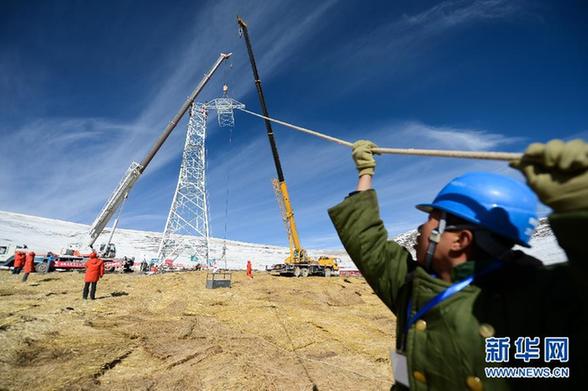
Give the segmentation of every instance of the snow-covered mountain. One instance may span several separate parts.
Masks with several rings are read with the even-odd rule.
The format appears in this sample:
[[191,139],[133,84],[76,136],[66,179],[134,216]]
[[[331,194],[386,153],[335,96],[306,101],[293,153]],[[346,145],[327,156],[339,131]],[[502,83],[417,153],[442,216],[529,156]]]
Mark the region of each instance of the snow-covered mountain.
[[[57,252],[71,244],[82,244],[89,229],[88,225],[15,213],[0,211],[0,243],[26,244],[39,253],[50,251]],[[255,269],[261,269],[284,260],[289,252],[288,248],[268,245],[226,240],[226,267],[233,269],[244,269],[247,259],[251,260]],[[118,255],[132,257],[139,261],[143,259],[149,260],[156,257],[162,233],[124,229],[117,229],[113,241],[116,245]],[[565,254],[558,245],[550,229],[546,219],[542,219],[532,240],[532,249],[525,249],[526,252],[548,263],[562,262],[566,260]],[[334,250],[308,249],[310,256],[330,255],[341,259],[343,268],[356,268],[344,250]],[[210,238],[210,255],[212,259],[220,259],[225,242],[223,239]],[[416,237],[416,231],[410,231],[398,236],[394,239],[411,251]],[[189,263],[189,252],[179,257],[178,262]],[[105,242],[110,232],[107,228],[97,243]],[[224,260],[218,266],[225,267]]]
[[[0,243],[26,244],[38,253],[44,253],[51,251],[57,253],[71,244],[78,248],[83,243],[90,227],[86,225],[59,220],[8,212],[0,211]],[[247,261],[251,260],[254,269],[262,269],[273,264],[282,262],[289,255],[289,249],[285,247],[226,240],[226,267],[233,269],[244,269]],[[162,233],[118,228],[115,233],[113,240],[117,248],[117,256],[135,257],[139,262],[144,259],[149,260],[156,257]],[[344,250],[334,250],[308,249],[308,253],[312,256],[327,255],[340,258],[342,267],[356,268]],[[225,240],[216,238],[210,238],[210,259],[221,259]],[[110,233],[110,228],[106,228],[96,243],[106,242]],[[189,264],[189,251],[178,258],[177,262]],[[224,260],[217,265],[224,268],[225,264]]]

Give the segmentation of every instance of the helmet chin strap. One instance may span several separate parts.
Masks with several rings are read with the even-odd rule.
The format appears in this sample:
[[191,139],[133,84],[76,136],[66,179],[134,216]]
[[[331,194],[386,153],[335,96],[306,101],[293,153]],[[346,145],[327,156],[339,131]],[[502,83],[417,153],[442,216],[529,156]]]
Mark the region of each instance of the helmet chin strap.
[[[480,249],[493,258],[501,261],[507,255],[512,252],[512,245],[504,244],[495,239],[489,231],[483,230],[476,230],[476,243]],[[442,235],[447,228],[447,224],[446,220],[447,216],[447,212],[441,212],[441,216],[439,220],[439,225],[430,232],[429,239],[429,244],[427,248],[424,268],[430,274],[434,273],[432,265],[433,261],[433,255]]]
[[489,231],[481,230],[476,232],[476,243],[480,249],[481,249],[487,254],[496,259],[501,260],[508,254],[512,251],[512,245],[506,245],[502,243],[495,239]]
[[441,216],[438,227],[432,230],[429,236],[429,243],[426,254],[425,263],[425,270],[429,273],[433,273],[432,265],[433,255],[435,251],[436,247],[440,240],[441,236],[445,230],[446,226],[446,212],[442,211]]

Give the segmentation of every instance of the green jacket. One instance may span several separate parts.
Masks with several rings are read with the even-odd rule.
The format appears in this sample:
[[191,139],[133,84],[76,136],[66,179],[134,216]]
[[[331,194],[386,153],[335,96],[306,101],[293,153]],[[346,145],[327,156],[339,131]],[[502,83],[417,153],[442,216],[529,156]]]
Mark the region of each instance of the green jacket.
[[[588,211],[551,216],[550,223],[560,245],[567,253],[570,262],[547,267],[538,260],[519,251],[514,251],[498,270],[475,279],[472,284],[430,310],[405,333],[406,315],[409,299],[413,299],[411,309],[413,314],[428,301],[451,285],[430,275],[415,262],[407,249],[388,239],[388,235],[380,216],[375,190],[369,190],[351,195],[342,202],[329,210],[330,217],[346,250],[371,287],[397,317],[396,334],[396,349],[406,351],[410,386],[415,390],[484,390],[579,388],[586,381],[588,343],[584,332],[588,332],[586,296],[587,252],[580,239],[588,221]],[[510,379],[506,380],[486,378],[484,368],[499,365],[485,362],[485,337],[510,337],[510,361],[503,366],[516,367],[570,367],[570,379]],[[569,336],[570,359],[568,363],[552,362],[548,364],[543,362],[543,337]],[[528,336],[541,338],[541,359],[525,364],[523,360],[514,360],[515,339]],[[469,261],[454,268],[452,281],[459,281],[488,267],[482,262]],[[401,385],[394,385],[394,389],[402,389]]]

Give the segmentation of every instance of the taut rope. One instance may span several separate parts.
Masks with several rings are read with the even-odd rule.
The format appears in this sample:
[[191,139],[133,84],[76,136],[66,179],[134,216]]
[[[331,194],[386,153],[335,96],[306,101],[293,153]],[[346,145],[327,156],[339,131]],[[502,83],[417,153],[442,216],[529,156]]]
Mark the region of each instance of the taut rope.
[[[495,152],[475,151],[440,150],[428,149],[396,148],[385,148],[380,147],[374,148],[374,152],[385,154],[417,155],[426,156],[463,158],[472,159],[493,160],[510,161],[520,159],[523,155],[520,153]],[[312,130],[298,126],[279,120],[264,116],[260,114],[244,109],[239,109],[242,111],[257,117],[265,119],[273,122],[293,129],[308,134],[348,147],[352,147],[353,143]]]

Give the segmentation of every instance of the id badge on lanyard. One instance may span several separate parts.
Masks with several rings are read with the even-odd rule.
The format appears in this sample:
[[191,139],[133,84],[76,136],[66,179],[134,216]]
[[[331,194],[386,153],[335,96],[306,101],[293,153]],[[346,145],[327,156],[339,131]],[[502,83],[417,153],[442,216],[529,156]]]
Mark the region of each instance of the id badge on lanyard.
[[409,387],[408,373],[407,360],[407,356],[402,352],[395,351],[391,352],[391,356],[393,371],[394,381],[407,387]]
[[[452,285],[428,301],[413,317],[411,312],[412,302],[410,299],[407,307],[407,319],[403,337],[407,338],[410,327],[421,317],[431,309],[443,301],[454,295],[468,286],[474,281],[474,275]],[[393,370],[393,375],[396,382],[409,388],[407,357],[404,351],[393,351],[391,355]],[[495,270],[503,264],[495,260],[491,265],[477,275],[480,276]],[[405,349],[406,339],[401,344],[403,350]]]

